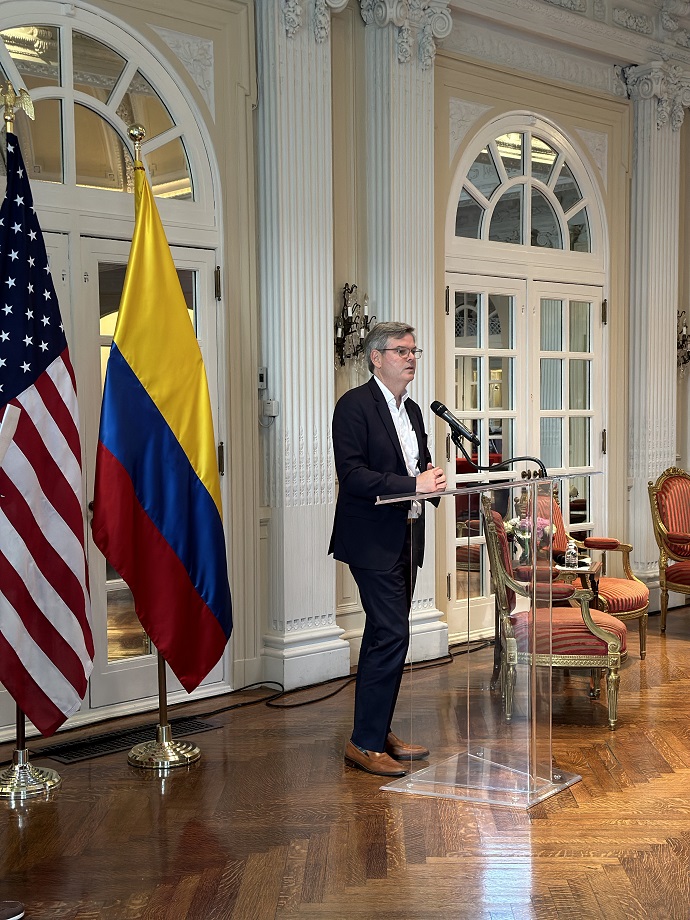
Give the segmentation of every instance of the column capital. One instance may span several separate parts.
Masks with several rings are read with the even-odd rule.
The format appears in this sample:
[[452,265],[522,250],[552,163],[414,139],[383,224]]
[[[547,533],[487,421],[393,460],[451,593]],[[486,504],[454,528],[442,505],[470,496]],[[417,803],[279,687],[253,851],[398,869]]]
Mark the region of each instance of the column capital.
[[380,28],[390,27],[396,30],[396,50],[399,63],[409,63],[412,59],[414,47],[416,41],[418,58],[422,69],[426,70],[432,66],[436,51],[436,41],[446,38],[452,30],[452,18],[448,7],[450,0],[360,0],[361,15],[366,25],[374,25]]
[[619,74],[627,86],[628,96],[635,101],[656,99],[656,118],[657,128],[661,129],[669,123],[673,131],[679,131],[683,121],[686,107],[690,106],[690,73],[679,66],[661,61],[655,61],[646,64],[619,68]]
[[[316,42],[321,43],[328,39],[330,32],[330,12],[340,12],[347,6],[348,0],[311,0],[313,7],[312,25]],[[288,37],[294,38],[300,30],[304,22],[305,6],[309,5],[310,0],[281,0],[282,13],[285,30]]]

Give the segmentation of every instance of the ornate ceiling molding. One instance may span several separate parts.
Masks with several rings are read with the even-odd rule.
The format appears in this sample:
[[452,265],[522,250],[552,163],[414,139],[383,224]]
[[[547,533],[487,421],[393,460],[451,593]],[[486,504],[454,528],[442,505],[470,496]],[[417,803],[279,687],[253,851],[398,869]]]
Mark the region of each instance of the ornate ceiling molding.
[[686,107],[690,106],[690,74],[677,65],[670,65],[658,60],[649,64],[620,68],[621,77],[626,83],[629,97],[634,100],[657,99],[657,128],[661,129],[669,123],[673,131],[679,130],[683,122]]
[[396,39],[397,58],[400,63],[408,63],[412,60],[416,43],[418,60],[423,70],[429,69],[433,64],[436,52],[436,42],[447,37],[452,29],[452,18],[448,7],[450,0],[360,0],[361,15],[366,25],[374,25],[380,28],[391,27],[397,30]]

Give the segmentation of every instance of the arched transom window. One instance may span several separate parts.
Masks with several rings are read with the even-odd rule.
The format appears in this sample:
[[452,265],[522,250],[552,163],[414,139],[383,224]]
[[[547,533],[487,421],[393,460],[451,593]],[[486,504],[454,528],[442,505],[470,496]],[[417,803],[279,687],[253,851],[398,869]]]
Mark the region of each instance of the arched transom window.
[[505,133],[492,139],[478,154],[467,173],[457,205],[455,228],[456,237],[576,252],[591,252],[591,238],[588,202],[576,179],[566,152],[555,143],[529,131]]
[[133,192],[133,164],[126,132],[129,125],[140,122],[147,131],[143,150],[155,196],[193,201],[196,197],[183,131],[149,77],[140,69],[139,58],[128,57],[126,49],[119,49],[80,30],[78,25],[28,24],[3,29],[0,33],[0,77],[28,90],[34,105],[36,120],[30,122],[23,112],[17,112],[16,127],[32,180],[124,193]]

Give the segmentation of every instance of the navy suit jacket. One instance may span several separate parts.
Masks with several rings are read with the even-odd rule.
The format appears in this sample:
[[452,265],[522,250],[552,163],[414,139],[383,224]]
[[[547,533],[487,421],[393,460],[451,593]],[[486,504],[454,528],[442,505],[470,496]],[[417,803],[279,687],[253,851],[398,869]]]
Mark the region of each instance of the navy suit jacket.
[[[390,505],[375,505],[377,496],[413,494],[416,490],[416,478],[408,475],[397,432],[383,393],[372,376],[368,382],[345,393],[336,404],[332,427],[333,443],[339,487],[333,529],[329,551],[336,559],[354,566],[367,569],[388,570],[398,561],[405,541],[409,502]],[[420,471],[425,471],[431,461],[420,407],[408,397],[404,403],[418,440]],[[415,526],[415,560],[420,566],[422,560],[424,527],[423,520]]]

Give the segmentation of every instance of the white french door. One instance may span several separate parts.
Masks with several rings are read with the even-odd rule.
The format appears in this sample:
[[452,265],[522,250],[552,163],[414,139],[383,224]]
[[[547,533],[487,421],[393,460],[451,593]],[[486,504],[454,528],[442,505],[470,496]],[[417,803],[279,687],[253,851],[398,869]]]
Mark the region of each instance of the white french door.
[[[448,272],[446,276],[448,309],[445,316],[446,405],[480,440],[479,448],[463,445],[471,460],[487,467],[514,456],[540,457],[551,475],[581,473],[559,494],[565,520],[574,532],[592,531],[596,509],[603,509],[603,477],[592,476],[603,464],[602,431],[604,427],[604,353],[601,311],[602,293],[599,287]],[[476,549],[468,551],[468,530],[479,509],[458,495],[453,512],[449,503],[445,528],[449,593],[448,623],[451,636],[466,628],[467,598],[472,600],[471,632],[477,635],[493,630],[493,604],[489,602],[488,570],[481,536],[469,537]],[[475,474],[467,458],[447,439],[446,450],[448,483],[459,484],[486,479],[487,473]],[[512,473],[488,473],[489,479],[514,478]],[[519,473],[526,465],[520,462],[512,468]],[[512,516],[512,508],[500,509],[506,517]]]
[[[155,696],[157,692],[157,656],[137,618],[129,589],[95,546],[89,535],[87,547],[93,616],[95,662],[89,688],[89,705],[93,709]],[[129,242],[91,238],[81,238],[83,296],[76,299],[81,313],[79,323],[82,339],[80,346],[80,401],[85,442],[87,502],[93,500],[94,469],[102,389],[109,350],[114,331],[130,246]],[[217,319],[213,285],[215,260],[213,251],[171,247],[175,263],[206,366],[216,433],[218,437]],[[224,680],[224,665],[222,660],[206,678],[204,685]],[[182,689],[172,673],[168,671],[167,686],[170,692]]]

